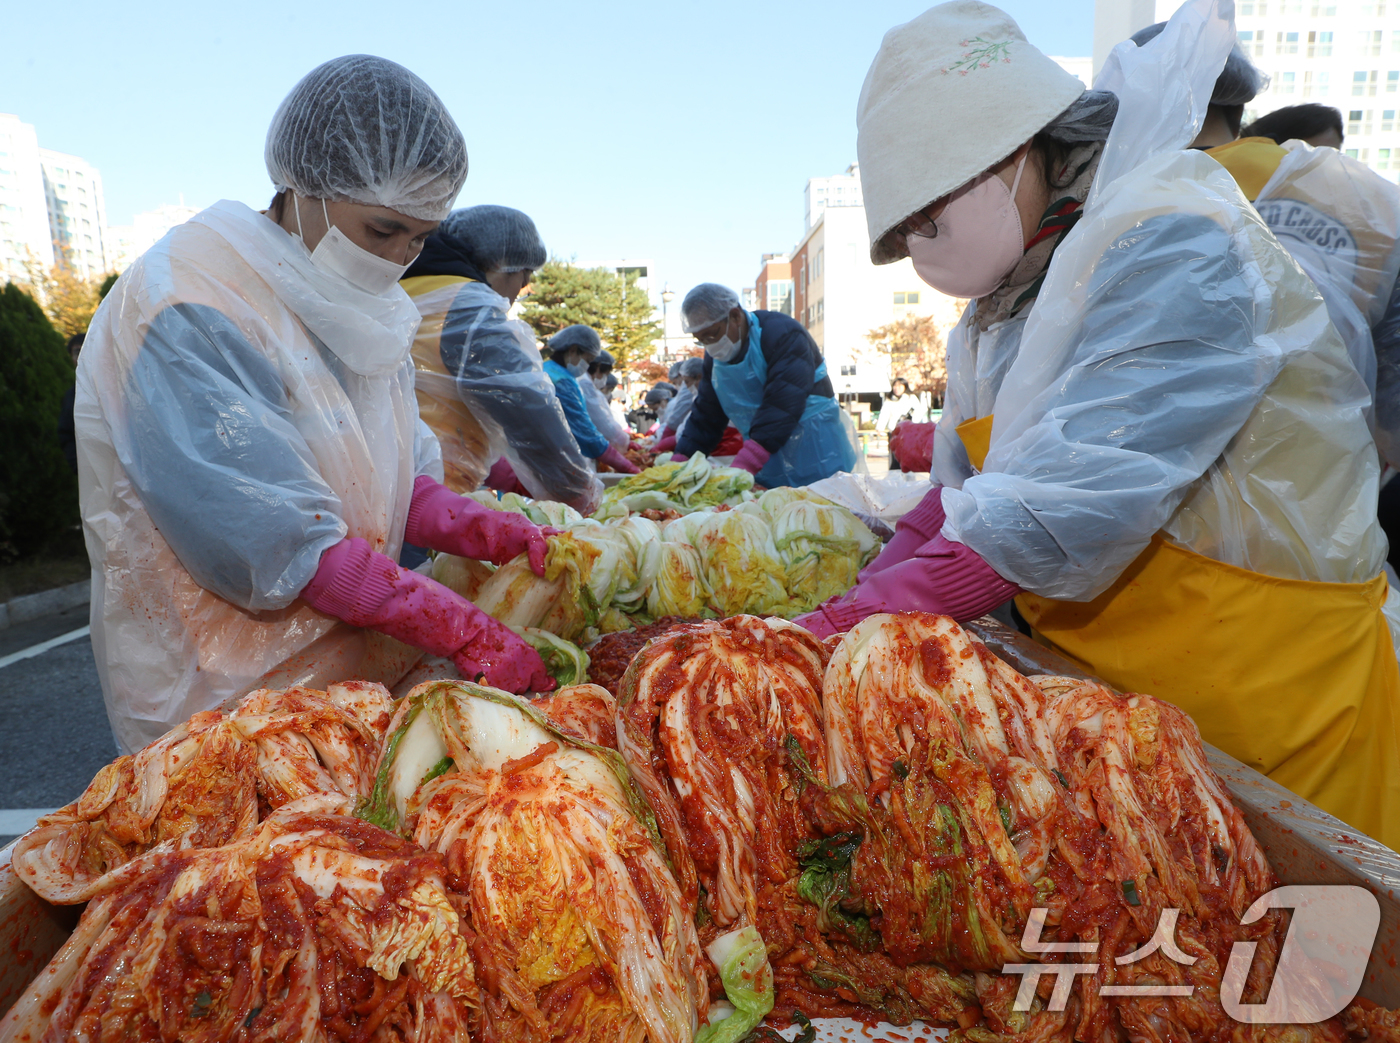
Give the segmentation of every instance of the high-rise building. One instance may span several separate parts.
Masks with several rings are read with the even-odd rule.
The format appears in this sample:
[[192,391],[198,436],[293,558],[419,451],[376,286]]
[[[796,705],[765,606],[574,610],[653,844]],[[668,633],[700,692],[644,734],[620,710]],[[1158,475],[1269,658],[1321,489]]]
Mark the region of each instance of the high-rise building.
[[1342,150],[1392,181],[1400,181],[1400,124],[1396,118],[1400,103],[1400,2],[1389,0],[1316,2],[1312,0],[1240,0],[1236,5],[1236,25],[1239,41],[1253,61],[1272,78],[1268,90],[1246,107],[1245,122],[1284,106],[1307,103],[1325,104],[1341,110],[1345,136]]
[[863,207],[858,163],[852,163],[842,175],[809,179],[805,191],[804,231],[810,231],[828,206],[849,207]]
[[56,259],[61,259],[84,280],[101,279],[110,269],[106,245],[106,218],[101,177],[96,168],[79,157],[41,148],[39,152],[48,212],[48,222]]
[[0,279],[25,281],[28,277],[28,267],[35,264],[45,271],[54,264],[54,256],[39,148],[35,128],[13,115],[0,113]]
[[[1400,181],[1400,20],[1400,0],[1236,0],[1235,17],[1239,44],[1252,61],[1272,79],[1267,90],[1246,107],[1245,123],[1289,104],[1317,103],[1331,106],[1341,111],[1345,136],[1343,150],[1390,180]],[[1094,70],[1096,74],[1112,46],[1153,22],[1166,20],[1181,6],[1182,0],[1095,0]]]

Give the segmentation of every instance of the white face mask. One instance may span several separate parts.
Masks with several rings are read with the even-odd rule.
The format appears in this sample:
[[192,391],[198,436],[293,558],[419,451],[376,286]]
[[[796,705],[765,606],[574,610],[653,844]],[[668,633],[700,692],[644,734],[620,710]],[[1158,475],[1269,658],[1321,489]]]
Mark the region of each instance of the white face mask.
[[592,379],[593,384],[598,390],[606,393],[607,389],[607,380],[605,376],[594,376]]
[[587,373],[588,364],[587,360],[580,359],[572,363],[569,363],[566,368],[570,375],[576,378],[583,376]]
[[[389,292],[410,266],[397,264],[373,254],[354,243],[330,222],[325,200],[321,200],[328,230],[311,254],[313,264],[325,271],[339,276],[358,289],[380,297]],[[302,230],[299,206],[294,196],[293,203],[297,210],[298,234],[302,236]]]
[[726,323],[725,334],[717,341],[711,344],[703,345],[705,352],[717,361],[722,362],[727,362],[737,353],[741,344],[728,336],[728,323]]
[[937,236],[906,235],[906,245],[915,270],[924,282],[949,296],[973,299],[988,295],[1001,286],[1024,254],[1024,236],[1020,213],[1014,201],[1028,153],[1021,159],[1010,191],[1001,177],[989,171],[955,192],[936,221]]

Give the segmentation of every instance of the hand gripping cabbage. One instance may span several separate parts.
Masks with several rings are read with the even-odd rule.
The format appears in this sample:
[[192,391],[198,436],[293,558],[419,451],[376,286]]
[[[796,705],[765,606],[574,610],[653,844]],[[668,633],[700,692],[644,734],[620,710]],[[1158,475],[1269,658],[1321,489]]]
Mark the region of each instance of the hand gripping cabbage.
[[[688,1041],[708,1002],[691,912],[675,884],[649,810],[617,753],[574,736],[507,694],[473,685],[441,683],[422,686],[406,696],[385,749],[380,788],[366,815],[394,820],[425,848],[441,853],[478,937],[476,948],[482,984],[480,1039],[616,1039]],[[560,692],[550,702],[573,705],[565,717],[595,731],[607,717],[611,702],[604,691],[591,687],[570,697]]]
[[282,806],[252,836],[228,846],[148,853],[126,866],[121,880],[90,903],[70,940],[0,1024],[0,1039],[109,1039],[117,1028],[125,1039],[234,1040],[254,1041],[406,1038],[466,1043],[466,1005],[478,1002],[469,940],[446,892],[438,859],[391,835],[349,816],[345,797],[315,796]]

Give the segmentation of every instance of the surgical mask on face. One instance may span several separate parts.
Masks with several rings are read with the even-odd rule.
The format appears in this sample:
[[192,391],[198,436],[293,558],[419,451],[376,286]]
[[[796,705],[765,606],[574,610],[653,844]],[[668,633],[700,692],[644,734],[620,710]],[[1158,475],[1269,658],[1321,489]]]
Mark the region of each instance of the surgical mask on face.
[[949,296],[974,299],[988,295],[1001,286],[1024,254],[1024,237],[1020,213],[1014,200],[1029,151],[1019,162],[1011,190],[995,173],[987,172],[954,194],[936,221],[937,236],[906,235],[906,245],[915,270],[925,283]]
[[[311,253],[312,263],[325,271],[339,276],[358,289],[376,296],[382,296],[389,292],[404,274],[409,266],[394,263],[369,252],[351,241],[345,234],[330,222],[325,200],[321,201],[328,230]],[[293,205],[297,207],[298,235],[302,235],[300,209],[294,196]]]
[[580,359],[566,365],[566,370],[575,378],[586,375],[588,364],[587,360]]
[[728,325],[726,325],[724,336],[714,343],[703,345],[705,352],[717,361],[727,362],[738,352],[740,345],[738,341],[731,339],[728,335]]
[[598,390],[606,393],[607,389],[607,381],[605,376],[594,376],[592,379],[593,384]]

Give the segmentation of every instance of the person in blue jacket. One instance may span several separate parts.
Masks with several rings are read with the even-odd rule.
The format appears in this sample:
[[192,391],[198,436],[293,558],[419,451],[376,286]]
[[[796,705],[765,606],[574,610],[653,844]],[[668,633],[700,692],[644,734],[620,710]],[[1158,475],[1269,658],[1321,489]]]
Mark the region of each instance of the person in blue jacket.
[[636,474],[639,470],[600,433],[590,416],[576,380],[587,373],[589,363],[600,355],[602,348],[598,333],[584,324],[576,324],[565,328],[550,338],[547,347],[550,357],[544,362],[544,371],[554,383],[556,394],[575,441],[582,454],[623,473]]
[[732,288],[705,282],[689,291],[681,307],[684,332],[692,333],[705,350],[703,375],[688,421],[676,444],[676,456],[689,458],[696,451],[712,453],[730,422],[743,436],[744,442],[732,465],[754,472],[760,484],[770,487],[806,485],[854,467],[857,456],[854,440],[837,404],[820,349],[803,326],[788,315],[770,311],[745,311]]

